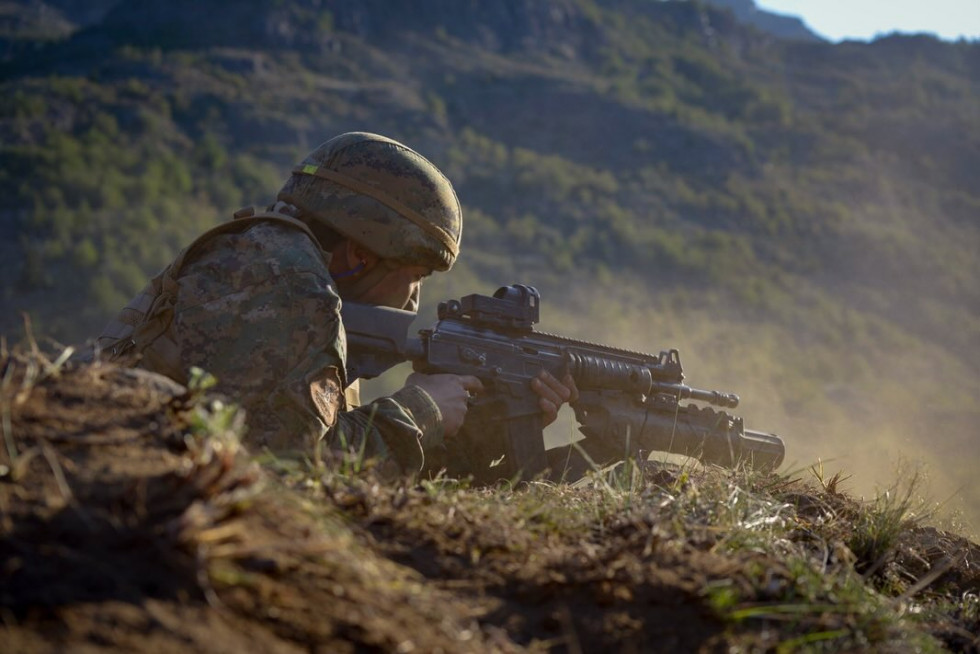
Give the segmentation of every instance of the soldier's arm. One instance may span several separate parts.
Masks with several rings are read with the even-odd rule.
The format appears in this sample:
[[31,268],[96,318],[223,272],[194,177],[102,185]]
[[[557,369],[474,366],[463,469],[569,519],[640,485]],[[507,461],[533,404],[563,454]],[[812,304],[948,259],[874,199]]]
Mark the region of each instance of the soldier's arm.
[[340,413],[334,427],[329,434],[328,440],[333,449],[360,452],[363,443],[365,458],[393,458],[406,473],[420,470],[425,462],[425,451],[431,451],[442,444],[442,420],[439,408],[427,392],[417,386],[407,386],[389,396],[377,399],[356,409]]
[[344,411],[342,372],[345,348],[338,308],[340,302],[316,247],[303,233],[266,224],[239,235],[222,237],[183,269],[173,327],[186,367],[197,365],[219,379],[219,389],[241,403],[247,412],[248,442],[277,451],[309,451],[320,442],[331,449],[352,448],[368,457],[393,457],[401,467],[410,470],[421,467],[423,434],[438,434],[439,411],[424,391],[407,389],[354,411]]

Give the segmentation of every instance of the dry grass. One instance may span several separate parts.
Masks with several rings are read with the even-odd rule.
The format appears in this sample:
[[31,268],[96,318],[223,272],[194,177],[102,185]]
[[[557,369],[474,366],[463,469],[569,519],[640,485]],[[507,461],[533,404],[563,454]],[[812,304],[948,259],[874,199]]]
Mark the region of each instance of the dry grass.
[[[216,634],[244,650],[287,651],[297,645],[341,651],[367,647],[393,651],[640,651],[655,643],[675,650],[802,650],[975,651],[980,620],[980,548],[969,540],[927,525],[914,476],[865,502],[843,492],[841,473],[826,477],[820,465],[790,475],[706,468],[699,464],[625,461],[570,485],[539,482],[479,489],[460,479],[383,480],[362,454],[343,462],[253,456],[241,442],[241,413],[208,395],[209,380],[201,373],[189,390],[161,383],[159,379],[104,365],[70,366],[33,348],[13,353],[4,348],[1,364],[4,447],[0,455],[0,554],[7,563],[0,571],[0,613],[8,641],[23,648],[84,646],[96,637],[123,649],[207,649]],[[119,599],[151,612],[169,628],[161,634],[120,613]]]

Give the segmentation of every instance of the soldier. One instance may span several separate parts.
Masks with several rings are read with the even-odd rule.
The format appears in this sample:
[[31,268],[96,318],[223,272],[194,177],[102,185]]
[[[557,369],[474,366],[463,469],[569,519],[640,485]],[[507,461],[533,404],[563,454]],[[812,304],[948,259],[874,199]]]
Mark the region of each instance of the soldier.
[[[309,450],[322,440],[333,450],[362,449],[368,457],[394,461],[404,471],[418,471],[463,424],[469,396],[483,390],[476,377],[411,374],[399,391],[359,407],[345,377],[346,345],[339,309],[342,300],[417,310],[422,281],[435,271],[448,271],[458,255],[462,223],[461,209],[451,183],[430,161],[396,141],[369,133],[347,133],[327,141],[306,157],[280,190],[276,203],[267,211],[242,210],[233,219],[201,235],[155,278],[104,330],[97,344],[111,359],[128,361],[186,384],[189,369],[195,365],[215,375],[219,389],[247,409],[247,443],[279,452]],[[553,421],[561,405],[577,394],[570,377],[560,381],[545,372],[530,388],[539,395],[545,423]]]

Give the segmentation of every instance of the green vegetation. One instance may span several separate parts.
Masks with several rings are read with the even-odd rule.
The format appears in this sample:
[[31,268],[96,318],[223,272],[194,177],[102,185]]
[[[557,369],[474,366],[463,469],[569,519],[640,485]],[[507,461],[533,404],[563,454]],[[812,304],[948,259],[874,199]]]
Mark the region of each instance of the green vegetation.
[[[11,130],[31,136],[25,142],[4,148],[0,187],[19,215],[11,238],[18,240],[20,270],[6,279],[6,294],[17,293],[29,298],[44,293],[46,300],[37,313],[42,331],[74,339],[84,334],[71,330],[94,329],[141,288],[147,278],[168,263],[176,251],[203,228],[217,221],[218,207],[237,206],[250,190],[276,184],[278,174],[273,167],[248,154],[229,154],[212,133],[206,133],[194,144],[173,125],[174,107],[134,78],[112,87],[77,78],[56,76],[41,83],[33,82],[14,93],[3,114]],[[66,125],[46,122],[48,116],[66,116]],[[64,298],[71,306],[58,306],[54,298]]]

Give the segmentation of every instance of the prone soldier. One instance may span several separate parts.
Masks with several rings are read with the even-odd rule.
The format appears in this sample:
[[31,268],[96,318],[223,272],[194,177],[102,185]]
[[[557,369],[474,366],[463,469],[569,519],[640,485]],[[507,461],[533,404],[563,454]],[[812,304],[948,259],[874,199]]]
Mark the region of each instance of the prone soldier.
[[[104,356],[160,373],[186,385],[190,368],[200,367],[218,378],[218,389],[246,409],[246,443],[278,452],[309,451],[322,440],[333,450],[354,449],[370,457],[393,462],[405,473],[422,470],[430,453],[444,451],[443,443],[463,425],[469,397],[483,389],[475,376],[412,373],[401,390],[359,407],[355,389],[345,377],[346,339],[339,308],[344,300],[416,311],[423,282],[430,274],[449,270],[459,253],[463,214],[452,184],[430,161],[399,142],[375,134],[356,132],[339,135],[316,148],[293,171],[267,210],[246,209],[196,239],[105,327],[97,343]],[[527,391],[538,395],[545,425],[554,420],[561,405],[578,396],[573,380],[542,373]]]

